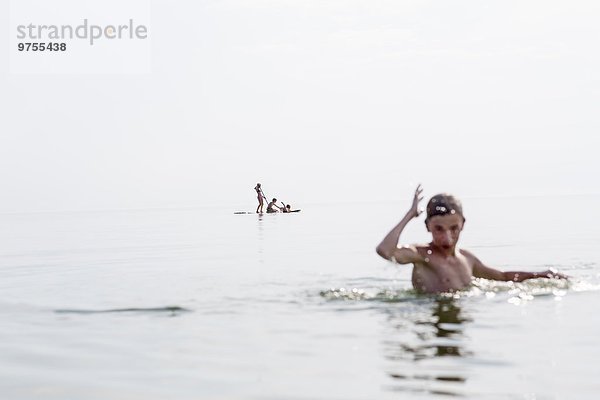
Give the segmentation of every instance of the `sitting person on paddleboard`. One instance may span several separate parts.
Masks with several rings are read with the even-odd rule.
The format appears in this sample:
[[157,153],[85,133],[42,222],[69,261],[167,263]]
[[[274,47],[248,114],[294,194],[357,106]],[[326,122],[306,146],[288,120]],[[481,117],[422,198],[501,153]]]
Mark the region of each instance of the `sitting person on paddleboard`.
[[[275,213],[279,210],[281,210],[281,207],[280,207],[276,204],[277,200],[276,198],[273,198],[271,202],[268,204],[267,209],[267,213]],[[277,210],[274,209],[277,208]]]
[[256,191],[258,198],[258,202],[259,202],[258,206],[256,210],[256,213],[262,213],[263,211],[263,199],[267,200],[266,199],[266,198],[262,191],[261,184],[259,183],[257,183],[254,189]]
[[467,288],[474,277],[494,280],[519,282],[535,278],[552,278],[567,279],[567,277],[552,269],[541,272],[528,272],[516,271],[504,272],[488,267],[469,251],[457,248],[457,243],[465,222],[461,202],[454,196],[447,194],[440,194],[433,196],[427,204],[425,224],[427,230],[432,236],[432,241],[427,244],[414,244],[397,246],[400,236],[405,227],[413,218],[417,218],[421,212],[418,207],[421,197],[422,190],[420,184],[415,191],[411,208],[400,222],[393,228],[376,248],[377,253],[384,258],[399,264],[413,264],[412,277],[412,284],[417,291],[425,293],[438,293],[459,290]]

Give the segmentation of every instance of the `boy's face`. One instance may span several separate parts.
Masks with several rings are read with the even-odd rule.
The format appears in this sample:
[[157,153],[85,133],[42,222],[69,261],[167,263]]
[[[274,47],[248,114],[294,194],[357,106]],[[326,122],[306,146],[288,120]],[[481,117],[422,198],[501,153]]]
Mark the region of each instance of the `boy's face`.
[[452,249],[457,244],[459,237],[464,225],[464,220],[463,216],[457,213],[458,214],[450,214],[433,216],[428,220],[426,224],[428,231],[432,233],[433,244],[446,250]]

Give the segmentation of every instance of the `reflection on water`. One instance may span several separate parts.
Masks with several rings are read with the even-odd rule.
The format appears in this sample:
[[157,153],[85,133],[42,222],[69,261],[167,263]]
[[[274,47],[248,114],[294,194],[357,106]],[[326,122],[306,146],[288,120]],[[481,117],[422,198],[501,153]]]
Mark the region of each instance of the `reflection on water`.
[[[570,292],[598,291],[597,277],[585,275],[585,279],[560,280],[556,279],[539,279],[522,282],[502,282],[479,279],[473,280],[473,285],[465,290],[438,296],[424,296],[408,288],[396,289],[383,287],[382,282],[361,278],[353,282],[348,287],[332,288],[320,292],[320,296],[336,306],[335,311],[353,311],[376,310],[385,316],[382,344],[385,363],[382,369],[389,379],[382,389],[391,392],[400,392],[418,396],[444,395],[449,396],[472,396],[477,379],[472,369],[474,365],[481,365],[481,354],[475,354],[469,347],[469,330],[475,310],[482,304],[490,307],[491,313],[497,313],[500,306],[523,307],[536,299],[543,301],[551,299],[560,300]],[[498,329],[506,329],[504,315],[498,314]],[[477,330],[473,328],[472,335],[477,335]]]
[[183,312],[189,312],[193,310],[178,306],[167,306],[165,307],[160,307],[140,308],[136,307],[130,308],[108,309],[99,310],[77,309],[59,309],[55,310],[55,313],[64,314],[89,314],[112,313],[167,313],[172,316],[176,316]]
[[[462,335],[463,329],[462,323],[469,320],[461,315],[461,308],[455,304],[452,299],[437,299],[433,308],[432,317],[431,321],[415,321],[416,324],[426,328],[422,331],[418,332],[417,336],[425,343],[421,346],[417,346],[413,352],[415,360],[426,358],[445,356],[459,356],[464,355],[459,340]],[[451,340],[443,343],[436,341],[436,338],[446,338]]]
[[404,303],[401,308],[387,308],[389,331],[388,336],[384,341],[384,357],[391,362],[387,374],[394,379],[394,384],[387,389],[395,391],[426,392],[434,394],[459,395],[457,384],[465,383],[468,377],[457,365],[457,358],[470,355],[464,344],[466,323],[470,321],[461,308],[458,300],[446,297],[420,299],[416,302]]

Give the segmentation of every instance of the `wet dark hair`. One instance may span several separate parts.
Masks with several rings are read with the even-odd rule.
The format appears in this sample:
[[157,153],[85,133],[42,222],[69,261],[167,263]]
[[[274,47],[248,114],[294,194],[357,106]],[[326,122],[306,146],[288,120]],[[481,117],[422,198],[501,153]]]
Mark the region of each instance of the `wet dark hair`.
[[427,215],[425,222],[427,223],[429,219],[435,216],[442,215],[454,214],[458,214],[463,217],[463,222],[465,219],[463,213],[462,205],[461,201],[454,196],[446,193],[442,193],[434,196],[430,199],[427,205],[426,211]]
[[273,198],[272,201],[275,202],[278,200],[275,198]]

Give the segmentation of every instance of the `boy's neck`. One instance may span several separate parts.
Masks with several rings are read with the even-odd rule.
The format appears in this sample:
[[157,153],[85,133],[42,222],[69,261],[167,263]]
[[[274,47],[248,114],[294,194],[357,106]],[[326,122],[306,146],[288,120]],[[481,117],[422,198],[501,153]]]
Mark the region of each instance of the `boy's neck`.
[[432,248],[438,253],[442,255],[448,257],[457,255],[456,254],[456,245],[453,246],[449,248],[446,248],[438,246],[432,242],[431,241],[430,246]]

